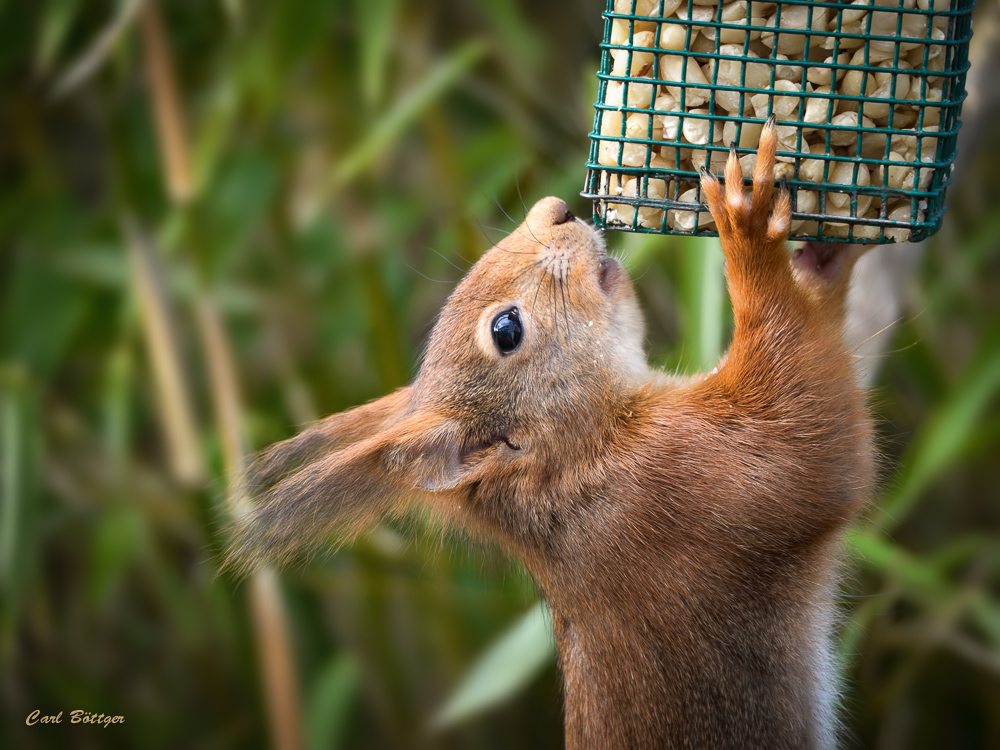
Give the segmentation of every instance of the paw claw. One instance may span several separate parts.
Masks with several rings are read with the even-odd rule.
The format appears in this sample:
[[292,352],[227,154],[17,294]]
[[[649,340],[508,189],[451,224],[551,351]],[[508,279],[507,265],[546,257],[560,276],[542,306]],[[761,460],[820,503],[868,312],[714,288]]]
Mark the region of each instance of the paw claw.
[[766,226],[767,214],[772,198],[774,178],[773,172],[777,142],[777,132],[773,113],[768,119],[760,134],[757,157],[753,180],[753,216],[756,226]]
[[783,243],[786,239],[790,229],[791,211],[791,207],[790,196],[787,190],[783,188],[775,202],[773,210],[767,224],[767,239],[773,243]]
[[715,218],[721,233],[728,232],[756,235],[773,242],[783,242],[790,228],[790,198],[786,180],[782,179],[781,192],[772,212],[771,207],[774,183],[773,172],[777,139],[775,118],[773,114],[767,121],[761,132],[753,178],[752,195],[745,196],[743,186],[744,177],[740,163],[736,142],[730,143],[730,152],[725,169],[724,188],[716,176],[699,167],[702,189],[709,209]]
[[710,173],[706,169],[701,169],[701,190],[707,206],[709,210],[715,219],[718,226],[722,229],[727,218],[726,211],[723,202],[723,188],[716,176]]

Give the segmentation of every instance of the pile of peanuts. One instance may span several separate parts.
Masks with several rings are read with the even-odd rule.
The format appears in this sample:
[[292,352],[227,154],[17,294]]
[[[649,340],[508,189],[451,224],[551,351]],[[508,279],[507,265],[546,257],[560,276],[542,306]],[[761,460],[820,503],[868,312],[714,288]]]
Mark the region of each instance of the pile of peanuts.
[[[935,74],[944,70],[948,17],[894,12],[886,9],[913,8],[937,12],[949,10],[951,0],[853,0],[837,11],[823,6],[792,5],[740,0],[706,0],[658,0],[634,0],[615,0],[615,12],[645,17],[651,20],[612,19],[610,43],[631,49],[612,49],[612,76],[631,80],[607,80],[600,117],[598,161],[601,165],[667,170],[722,172],[731,142],[741,149],[754,149],[764,121],[772,112],[777,117],[779,141],[775,177],[796,180],[794,212],[852,219],[823,221],[823,236],[878,239],[881,227],[852,221],[880,217],[881,199],[858,192],[852,214],[852,187],[876,186],[898,191],[927,191],[934,171],[918,165],[936,161],[937,138],[925,135],[939,130],[943,79]],[[673,180],[603,172],[600,194],[699,203],[696,178]],[[665,223],[662,208],[609,203],[605,222],[659,228]],[[898,195],[887,202],[886,219],[911,224],[911,199]],[[669,229],[692,232],[696,225],[696,212],[671,208],[665,218]],[[817,237],[819,222],[795,218],[792,233]],[[893,134],[823,128],[824,124],[854,128],[907,130]],[[895,242],[908,239],[908,226],[882,229]],[[712,228],[713,218],[705,211],[697,214],[697,228]],[[713,83],[771,93],[698,88]],[[760,28],[749,30],[698,25],[706,21]],[[740,160],[746,175],[752,170],[756,154],[745,154]],[[822,64],[876,67],[885,72],[826,67]],[[825,194],[801,187],[801,182],[822,183]],[[852,39],[838,34],[863,34],[894,39]],[[857,162],[858,157],[882,161],[876,167]],[[855,98],[851,100],[824,98],[831,93]],[[781,29],[810,31],[816,33],[781,33]],[[923,202],[916,221],[923,221]]]

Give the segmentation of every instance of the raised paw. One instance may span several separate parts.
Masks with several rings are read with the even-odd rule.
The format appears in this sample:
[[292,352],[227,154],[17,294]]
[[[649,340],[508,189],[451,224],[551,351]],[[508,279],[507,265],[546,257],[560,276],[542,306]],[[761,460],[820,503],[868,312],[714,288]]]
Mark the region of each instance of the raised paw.
[[752,190],[748,196],[744,191],[742,171],[734,143],[725,170],[725,188],[715,176],[703,170],[701,178],[702,193],[715,220],[723,241],[745,239],[752,243],[763,240],[772,246],[785,243],[790,225],[790,202],[787,190],[783,187],[771,211],[774,178],[773,174],[777,137],[773,114],[765,124],[760,134]]

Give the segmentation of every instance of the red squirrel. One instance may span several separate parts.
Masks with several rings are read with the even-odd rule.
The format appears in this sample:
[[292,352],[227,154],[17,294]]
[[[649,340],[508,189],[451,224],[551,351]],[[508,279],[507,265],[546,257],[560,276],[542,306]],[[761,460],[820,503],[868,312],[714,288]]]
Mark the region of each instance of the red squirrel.
[[762,129],[751,193],[746,194],[735,149],[725,169],[725,184],[703,172],[701,187],[720,234],[735,319],[734,340],[716,370],[685,379],[650,368],[643,350],[643,323],[631,281],[619,261],[606,255],[602,238],[555,197],[539,201],[516,230],[480,258],[450,296],[431,335],[422,367],[412,384],[373,402],[330,417],[261,453],[247,479],[256,506],[238,526],[230,555],[235,564],[281,563],[320,544],[346,543],[384,517],[420,504],[456,526],[491,540],[524,562],[550,605],[564,685],[566,746],[571,750],[641,748],[830,748],[836,744],[835,683],[830,643],[841,530],[860,513],[874,474],[869,419],[842,337],[844,299],[856,251],[848,246],[806,245],[790,256],[786,248],[791,202],[783,190],[771,206],[776,133],[772,120]]

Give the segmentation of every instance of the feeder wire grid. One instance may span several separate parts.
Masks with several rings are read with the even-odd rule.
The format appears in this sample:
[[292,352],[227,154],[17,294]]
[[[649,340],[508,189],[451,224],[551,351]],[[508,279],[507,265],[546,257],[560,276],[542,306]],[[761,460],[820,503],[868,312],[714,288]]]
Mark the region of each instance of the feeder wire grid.
[[787,180],[793,206],[790,239],[871,243],[920,240],[938,230],[945,210],[944,197],[954,157],[968,63],[973,0],[855,0],[851,2],[706,0],[608,0],[595,117],[583,196],[593,199],[595,226],[636,232],[718,236],[699,190],[699,168],[720,174],[734,142],[746,175],[750,174],[761,126],[774,113],[779,137],[775,178]]

